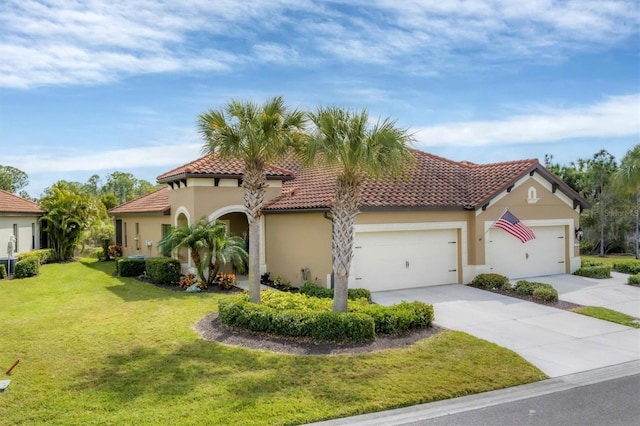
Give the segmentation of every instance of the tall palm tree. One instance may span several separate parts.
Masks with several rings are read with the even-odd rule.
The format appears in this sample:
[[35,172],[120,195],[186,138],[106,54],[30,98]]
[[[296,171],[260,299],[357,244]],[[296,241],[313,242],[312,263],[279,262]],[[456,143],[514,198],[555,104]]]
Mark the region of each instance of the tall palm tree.
[[205,154],[217,154],[222,158],[235,158],[244,161],[244,171],[242,185],[244,189],[244,204],[248,218],[249,232],[249,284],[250,300],[255,303],[260,303],[260,280],[259,267],[260,263],[259,242],[261,220],[266,183],[266,168],[269,164],[283,157],[289,149],[304,138],[305,113],[297,110],[289,110],[281,97],[275,97],[260,105],[249,102],[230,101],[223,109],[214,109],[200,115],[198,122],[200,132],[205,142],[203,150]]
[[640,145],[637,145],[627,152],[623,158],[614,176],[614,182],[619,190],[625,193],[635,195],[635,245],[635,251],[636,259],[640,259],[640,220],[639,216],[640,204]]
[[231,263],[242,271],[248,256],[243,247],[244,242],[241,238],[230,236],[224,223],[217,221],[209,221],[203,218],[196,223],[171,229],[158,244],[161,250],[167,248],[173,251],[182,248],[188,248],[200,278],[208,285],[212,284],[221,264]]
[[370,127],[367,111],[353,112],[335,107],[326,107],[308,115],[315,127],[305,151],[306,162],[320,161],[338,170],[333,206],[331,212],[333,222],[332,231],[332,246],[334,282],[334,292],[333,311],[344,313],[347,309],[347,294],[349,271],[353,255],[354,225],[360,199],[360,189],[365,177],[376,178],[385,176],[396,177],[402,176],[412,164],[414,159],[409,147],[413,139],[406,129],[395,128],[395,122],[388,119],[380,120],[374,125]]

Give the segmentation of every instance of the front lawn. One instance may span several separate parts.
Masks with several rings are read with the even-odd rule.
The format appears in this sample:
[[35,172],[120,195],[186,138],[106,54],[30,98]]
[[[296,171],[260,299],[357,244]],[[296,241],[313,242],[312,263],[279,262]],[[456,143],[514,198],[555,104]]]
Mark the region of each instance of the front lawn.
[[[221,295],[214,293],[191,293],[171,291],[131,279],[113,277],[114,263],[85,260],[74,263],[43,265],[40,276],[21,280],[0,280],[0,379],[11,379],[12,383],[0,397],[0,424],[297,424],[416,404],[512,386],[544,379],[544,374],[512,352],[461,332],[445,331],[405,349],[396,349],[357,355],[296,356],[232,347],[202,340],[191,326],[208,313],[216,310]],[[17,358],[21,361],[9,377],[3,373]]]
[[635,328],[640,328],[640,324],[637,319],[629,315],[617,311],[602,307],[590,306],[585,306],[577,308],[571,310],[574,312],[607,321],[608,321]]

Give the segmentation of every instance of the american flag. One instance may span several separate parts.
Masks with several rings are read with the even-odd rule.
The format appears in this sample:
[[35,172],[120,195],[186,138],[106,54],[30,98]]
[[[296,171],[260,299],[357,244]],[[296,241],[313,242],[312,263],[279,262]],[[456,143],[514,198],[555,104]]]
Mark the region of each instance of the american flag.
[[534,232],[529,228],[525,226],[511,213],[507,210],[495,223],[494,226],[502,229],[519,239],[523,243],[536,238]]

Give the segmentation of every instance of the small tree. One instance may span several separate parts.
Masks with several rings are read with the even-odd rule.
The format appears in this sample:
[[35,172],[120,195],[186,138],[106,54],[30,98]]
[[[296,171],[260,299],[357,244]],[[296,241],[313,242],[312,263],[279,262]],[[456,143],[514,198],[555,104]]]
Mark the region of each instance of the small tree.
[[635,253],[636,259],[640,259],[640,220],[639,216],[640,206],[640,145],[637,145],[627,152],[623,158],[618,169],[614,175],[614,183],[616,187],[622,194],[631,195],[635,198]]

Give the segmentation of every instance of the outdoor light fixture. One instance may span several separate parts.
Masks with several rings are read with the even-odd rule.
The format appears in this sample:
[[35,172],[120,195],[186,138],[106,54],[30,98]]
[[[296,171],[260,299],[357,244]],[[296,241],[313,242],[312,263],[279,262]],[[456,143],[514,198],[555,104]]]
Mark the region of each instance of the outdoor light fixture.
[[577,241],[581,241],[582,238],[584,234],[584,232],[581,226],[579,226],[579,227],[575,229],[575,237]]

